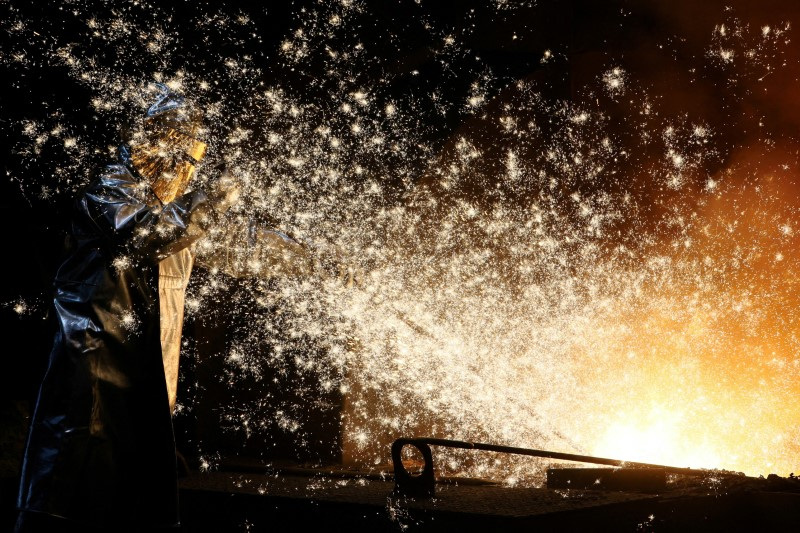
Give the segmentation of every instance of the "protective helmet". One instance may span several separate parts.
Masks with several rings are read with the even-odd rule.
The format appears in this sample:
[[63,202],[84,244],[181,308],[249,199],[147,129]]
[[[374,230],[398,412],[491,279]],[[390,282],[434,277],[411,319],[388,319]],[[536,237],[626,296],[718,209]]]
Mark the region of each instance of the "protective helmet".
[[160,93],[156,101],[148,109],[145,115],[143,127],[131,140],[131,160],[137,171],[149,182],[152,189],[163,203],[171,202],[179,195],[183,193],[194,175],[196,166],[205,155],[207,144],[200,139],[203,135],[202,115],[199,111],[187,104],[182,96],[175,93],[164,84],[155,84]]

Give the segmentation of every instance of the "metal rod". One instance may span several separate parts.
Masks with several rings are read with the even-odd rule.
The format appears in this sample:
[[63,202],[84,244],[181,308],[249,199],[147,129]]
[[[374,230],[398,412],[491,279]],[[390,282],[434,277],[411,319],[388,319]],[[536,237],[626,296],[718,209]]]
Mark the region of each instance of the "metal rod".
[[[395,481],[395,493],[402,496],[432,498],[435,494],[435,473],[431,446],[436,446],[514,454],[612,466],[647,469],[656,469],[662,472],[692,476],[708,476],[709,470],[685,468],[575,454],[480,443],[434,438],[401,438],[394,441],[391,448]],[[424,458],[424,467],[421,473],[413,475],[406,470],[402,462],[402,449],[407,445],[415,446]]]
[[498,445],[424,437],[426,438],[397,439],[407,444],[425,444],[435,446],[441,446],[453,448],[481,450],[539,457],[613,466],[637,468],[655,468],[662,469],[669,473],[687,475],[708,475],[707,470],[671,466],[598,457],[593,456],[558,452]]

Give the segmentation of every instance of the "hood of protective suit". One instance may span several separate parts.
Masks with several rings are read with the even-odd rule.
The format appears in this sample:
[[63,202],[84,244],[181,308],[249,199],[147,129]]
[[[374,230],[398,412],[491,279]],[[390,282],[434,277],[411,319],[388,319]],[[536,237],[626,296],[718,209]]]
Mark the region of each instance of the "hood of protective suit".
[[157,84],[161,92],[156,102],[148,108],[142,126],[130,139],[130,150],[132,163],[137,172],[146,179],[162,203],[170,203],[186,190],[194,175],[197,166],[205,155],[207,144],[201,139],[205,133],[202,122],[202,115],[197,109],[186,103],[183,97],[173,92],[165,85]]

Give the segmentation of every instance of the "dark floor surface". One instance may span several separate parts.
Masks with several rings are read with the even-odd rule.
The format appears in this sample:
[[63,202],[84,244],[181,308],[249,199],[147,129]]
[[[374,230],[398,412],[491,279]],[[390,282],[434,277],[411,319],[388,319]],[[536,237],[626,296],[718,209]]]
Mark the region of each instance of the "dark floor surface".
[[[437,482],[435,499],[410,499],[393,496],[394,484],[390,473],[367,473],[341,468],[251,467],[192,473],[180,480],[181,515],[183,523],[180,533],[289,532],[321,531],[330,532],[427,532],[632,531],[700,531],[705,532],[800,531],[800,493],[760,483],[730,487],[674,487],[660,494],[626,492],[510,487],[467,480]],[[11,529],[15,480],[4,480],[1,487],[3,503],[3,532]]]
[[731,489],[682,488],[656,494],[512,487],[476,483],[470,480],[437,484],[436,496],[433,500],[397,498],[393,494],[394,484],[390,476],[367,475],[333,469],[323,470],[284,469],[278,472],[243,472],[221,471],[196,474],[183,479],[180,486],[184,533],[236,531],[367,531],[371,532],[560,531],[800,531],[800,493],[764,491],[762,487],[735,487]]

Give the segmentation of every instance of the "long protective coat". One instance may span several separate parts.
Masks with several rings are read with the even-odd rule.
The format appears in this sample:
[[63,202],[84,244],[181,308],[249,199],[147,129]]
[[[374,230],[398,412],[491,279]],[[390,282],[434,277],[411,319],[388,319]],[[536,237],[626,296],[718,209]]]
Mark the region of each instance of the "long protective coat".
[[202,227],[210,215],[209,202],[201,190],[186,194],[163,206],[142,179],[136,173],[123,149],[120,163],[108,166],[99,179],[79,198],[73,224],[74,248],[56,276],[54,303],[59,328],[33,416],[23,464],[18,504],[20,510],[41,512],[95,525],[153,526],[178,524],[176,465],[174,441],[159,335],[158,262],[187,246],[202,235]]

